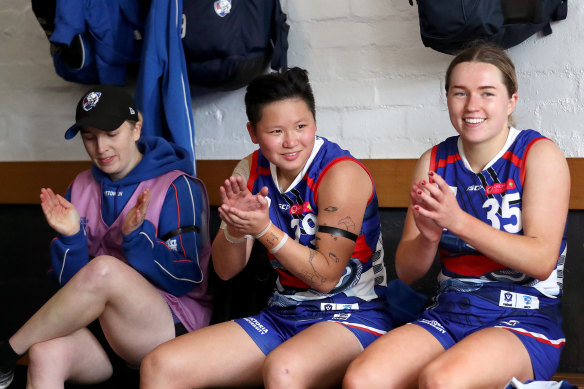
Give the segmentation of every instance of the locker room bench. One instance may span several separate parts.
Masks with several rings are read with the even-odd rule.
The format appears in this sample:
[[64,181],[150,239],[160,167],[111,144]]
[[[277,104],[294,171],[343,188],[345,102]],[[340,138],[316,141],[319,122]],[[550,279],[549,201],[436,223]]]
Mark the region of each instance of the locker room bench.
[[[3,319],[0,323],[0,336],[5,336],[17,328],[55,291],[55,286],[47,281],[45,272],[48,266],[48,244],[53,234],[44,220],[39,204],[38,195],[40,187],[50,187],[62,193],[76,173],[88,167],[90,163],[83,161],[53,162],[0,162],[0,233],[1,250],[0,265],[3,270],[0,274],[0,293],[3,297]],[[584,276],[584,246],[584,158],[568,159],[572,175],[572,193],[570,207],[568,233],[568,255],[566,264],[563,306],[564,326],[567,342],[555,380],[565,379],[584,388],[584,341],[579,327],[584,320],[584,288],[580,281]],[[408,190],[415,159],[386,159],[382,160],[363,160],[375,179],[379,200],[388,278],[394,278],[393,256],[400,236],[408,200]],[[253,313],[262,307],[273,285],[274,274],[268,264],[262,251],[258,249],[246,269],[232,280],[225,282],[211,274],[211,286],[216,300],[213,323]],[[216,207],[220,202],[218,187],[231,172],[237,161],[231,160],[203,161],[197,163],[198,174],[207,186],[212,206],[210,230],[213,236],[220,224]],[[432,293],[434,285],[434,274],[430,274],[412,286],[417,290],[428,295]],[[129,380],[135,380],[136,374],[129,373]],[[247,290],[245,297],[239,292],[243,287]],[[118,387],[128,387],[126,382]],[[116,387],[110,381],[108,387]]]

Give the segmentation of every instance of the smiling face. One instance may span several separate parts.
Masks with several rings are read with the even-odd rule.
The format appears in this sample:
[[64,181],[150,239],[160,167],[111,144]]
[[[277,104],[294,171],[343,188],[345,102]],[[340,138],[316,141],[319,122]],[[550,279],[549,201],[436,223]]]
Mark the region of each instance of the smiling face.
[[278,168],[278,174],[279,184],[284,187],[291,183],[300,172],[310,156],[315,142],[316,125],[314,117],[306,102],[299,98],[281,100],[267,104],[262,108],[261,117],[254,129],[248,122],[248,130],[253,143],[258,144],[265,157]]
[[141,121],[134,124],[129,121],[125,121],[122,125],[115,130],[107,132],[93,127],[83,128],[81,131],[81,136],[86,150],[93,163],[102,171],[110,176],[112,182],[125,177],[140,161],[142,156],[136,145],[136,141],[140,138],[141,130]]
[[505,143],[508,132],[508,119],[515,107],[518,95],[514,93],[510,96],[503,80],[501,71],[494,65],[482,62],[462,62],[454,67],[450,76],[447,94],[447,101],[451,123],[460,135],[465,149],[477,146],[485,146],[496,154]]

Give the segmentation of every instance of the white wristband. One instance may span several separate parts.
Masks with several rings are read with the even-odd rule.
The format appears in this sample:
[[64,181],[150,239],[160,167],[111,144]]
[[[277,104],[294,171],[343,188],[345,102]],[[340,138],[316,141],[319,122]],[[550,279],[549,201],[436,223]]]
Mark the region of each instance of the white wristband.
[[287,234],[284,234],[283,238],[282,239],[276,246],[269,250],[271,254],[276,254],[284,245],[287,241],[289,237]]
[[234,237],[229,234],[227,230],[227,228],[226,228],[222,231],[224,231],[224,235],[227,241],[228,241],[231,243],[240,243],[245,241],[247,239],[244,237]]
[[267,226],[263,231],[256,235],[254,235],[254,238],[257,239],[261,238],[261,237],[267,233],[272,224],[271,219],[269,223]]

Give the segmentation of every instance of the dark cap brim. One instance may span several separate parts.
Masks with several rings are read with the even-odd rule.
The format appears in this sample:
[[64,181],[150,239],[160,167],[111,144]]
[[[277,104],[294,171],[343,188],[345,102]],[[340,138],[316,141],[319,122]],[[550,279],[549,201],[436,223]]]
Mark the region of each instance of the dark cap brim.
[[108,118],[92,117],[90,118],[85,118],[80,120],[68,129],[65,133],[65,139],[70,139],[74,138],[79,131],[84,127],[91,127],[96,128],[100,130],[108,132],[113,131],[120,127],[127,119],[121,118],[116,118],[110,117]]

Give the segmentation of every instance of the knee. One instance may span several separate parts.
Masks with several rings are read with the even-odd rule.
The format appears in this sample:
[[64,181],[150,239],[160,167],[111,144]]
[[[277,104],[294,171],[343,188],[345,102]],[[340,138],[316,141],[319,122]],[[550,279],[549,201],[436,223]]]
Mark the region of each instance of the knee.
[[78,272],[77,285],[84,290],[94,292],[108,288],[108,283],[112,282],[111,278],[116,275],[115,269],[123,263],[116,258],[111,256],[103,255],[104,256],[99,256],[93,259]]
[[460,378],[459,374],[456,371],[455,367],[438,363],[431,363],[422,370],[419,376],[419,388],[435,389],[450,388],[456,388],[457,377]]
[[29,361],[28,368],[29,372],[28,373],[32,378],[41,376],[48,372],[57,373],[57,370],[69,365],[67,362],[67,352],[66,348],[61,346],[58,342],[50,341],[33,344],[28,352]]
[[296,368],[297,364],[294,362],[295,358],[293,355],[282,355],[282,353],[273,352],[267,356],[262,369],[263,378],[265,386],[271,388],[291,388],[298,387],[301,376],[299,376]]
[[369,388],[390,388],[392,387],[388,381],[381,378],[380,373],[383,369],[371,363],[365,363],[360,358],[356,358],[349,366],[345,374],[342,387],[346,389]]
[[165,382],[168,384],[177,380],[177,378],[182,376],[182,372],[177,367],[180,361],[175,361],[174,355],[165,352],[164,348],[157,347],[143,358],[140,367],[140,382],[149,383],[152,387],[156,387],[154,384],[158,382]]

